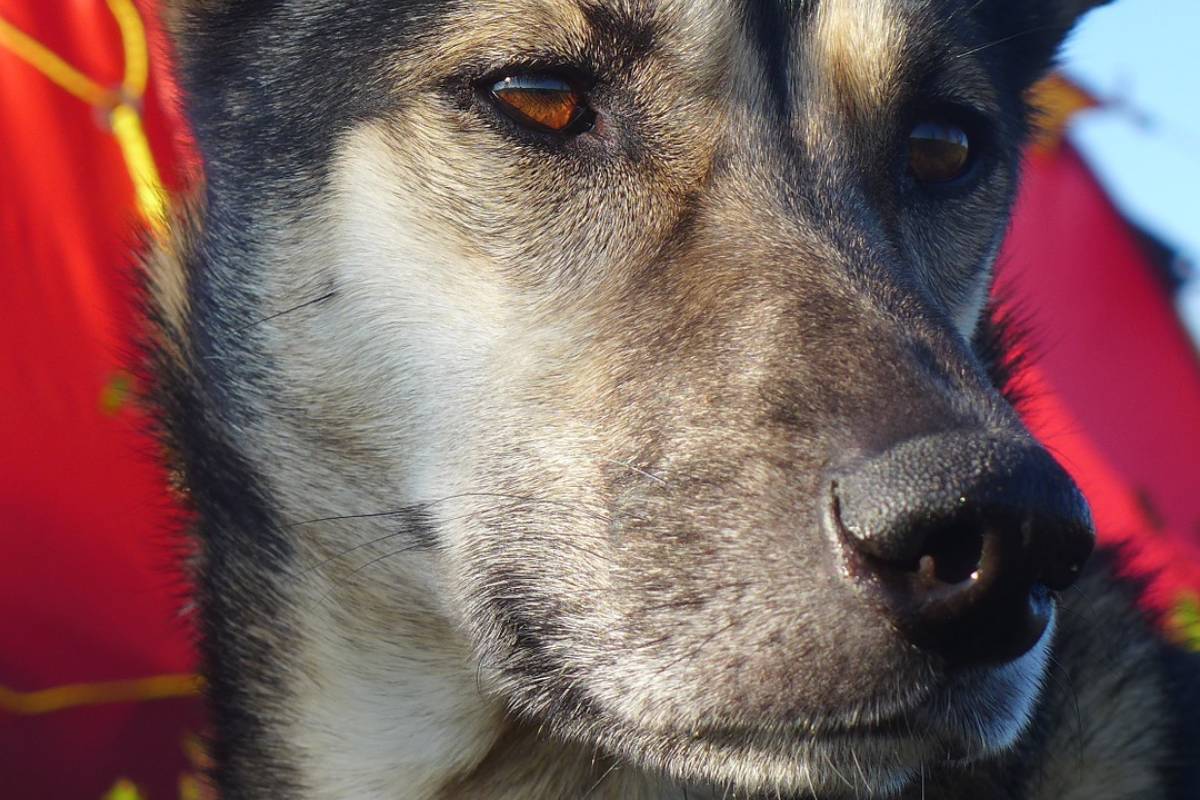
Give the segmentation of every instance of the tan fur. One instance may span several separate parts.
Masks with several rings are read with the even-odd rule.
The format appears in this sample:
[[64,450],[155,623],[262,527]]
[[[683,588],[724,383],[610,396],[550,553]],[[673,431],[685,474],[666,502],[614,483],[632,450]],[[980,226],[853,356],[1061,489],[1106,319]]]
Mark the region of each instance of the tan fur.
[[166,349],[166,356],[182,368],[186,366],[186,358],[189,303],[187,267],[195,245],[194,238],[198,230],[202,213],[196,208],[197,200],[180,204],[176,212],[177,218],[169,227],[166,237],[155,242],[155,247],[149,251],[145,267],[147,277],[149,300],[158,317],[157,324],[170,333],[155,344]]
[[906,56],[905,48],[907,20],[900,9],[891,0],[826,0],[818,5],[816,24],[810,36],[812,50],[805,56],[810,68],[822,70],[837,88],[848,104],[862,112],[870,112],[889,105],[900,90],[901,65]]

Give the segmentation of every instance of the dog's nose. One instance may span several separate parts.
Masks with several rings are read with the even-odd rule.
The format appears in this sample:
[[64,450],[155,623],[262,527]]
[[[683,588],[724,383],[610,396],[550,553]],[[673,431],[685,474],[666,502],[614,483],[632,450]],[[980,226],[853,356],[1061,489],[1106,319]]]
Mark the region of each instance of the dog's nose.
[[1002,663],[1027,652],[1045,632],[1053,605],[1048,591],[1070,587],[1095,545],[1089,511],[1074,483],[1044,450],[1030,443],[963,433],[946,433],[902,442],[879,455],[838,470],[831,481],[830,523],[847,552],[851,580],[879,604],[910,641],[959,665]]

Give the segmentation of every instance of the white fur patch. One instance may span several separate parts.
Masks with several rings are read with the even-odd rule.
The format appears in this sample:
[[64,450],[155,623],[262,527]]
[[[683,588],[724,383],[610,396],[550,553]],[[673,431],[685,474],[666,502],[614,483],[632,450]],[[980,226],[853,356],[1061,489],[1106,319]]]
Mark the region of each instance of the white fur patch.
[[995,262],[1004,239],[1004,230],[996,236],[968,290],[967,297],[954,311],[953,318],[956,329],[965,340],[970,340],[979,326],[981,317],[988,302]]
[[[339,347],[310,349],[293,357],[292,376],[331,406],[332,432],[348,442],[335,456],[343,463],[321,464],[322,453],[306,444],[315,433],[308,427],[290,432],[308,478],[294,485],[328,487],[324,493],[287,496],[287,517],[303,520],[426,504],[464,490],[473,440],[471,427],[495,382],[491,376],[516,305],[485,267],[457,248],[445,230],[433,231],[418,188],[418,183],[382,132],[369,124],[347,135],[335,160],[330,197],[311,226],[312,238],[289,247],[287,268],[274,271],[301,286],[321,275],[335,287],[336,313],[287,318],[271,331],[284,351],[297,326],[310,326],[303,336],[340,342]],[[482,696],[470,649],[447,610],[436,557],[416,552],[370,564],[372,558],[397,549],[394,543],[333,561],[298,589],[308,611],[300,632],[302,673],[295,682],[300,694],[292,725],[303,775],[315,798],[418,798],[434,796],[448,778],[476,764],[495,743],[503,714],[496,700]],[[342,527],[315,525],[302,528],[313,561],[392,532],[397,523],[386,518]],[[346,480],[347,458],[361,449],[379,454],[364,462],[361,481]],[[354,389],[340,394],[338,384]]]
[[1033,648],[1019,658],[994,670],[965,676],[950,688],[947,699],[948,717],[967,732],[977,737],[981,747],[979,755],[986,756],[1012,747],[1031,723],[1046,678],[1057,621],[1055,612],[1042,636]]

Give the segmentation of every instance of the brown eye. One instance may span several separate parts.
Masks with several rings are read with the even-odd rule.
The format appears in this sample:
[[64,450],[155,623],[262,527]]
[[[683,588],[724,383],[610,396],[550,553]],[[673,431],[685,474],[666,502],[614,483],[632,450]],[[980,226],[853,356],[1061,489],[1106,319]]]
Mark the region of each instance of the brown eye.
[[916,124],[910,133],[908,143],[910,172],[917,180],[926,183],[946,183],[954,180],[965,174],[970,164],[970,145],[969,138],[965,131],[957,125],[928,121]]
[[518,123],[535,130],[556,133],[576,133],[584,131],[590,122],[590,113],[584,101],[583,95],[565,80],[552,76],[532,74],[521,74],[500,79],[490,86],[491,97],[498,108]]

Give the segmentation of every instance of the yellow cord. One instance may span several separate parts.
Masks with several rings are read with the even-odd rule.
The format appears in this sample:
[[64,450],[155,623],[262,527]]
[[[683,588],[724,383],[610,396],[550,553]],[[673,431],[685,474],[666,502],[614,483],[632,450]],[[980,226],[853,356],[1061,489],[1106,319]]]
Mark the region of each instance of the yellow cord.
[[122,780],[117,782],[101,800],[143,800],[143,796],[139,791],[137,786],[130,781],[126,780]]
[[32,692],[19,692],[0,685],[0,711],[23,716],[48,714],[75,707],[193,697],[202,692],[203,680],[194,674],[173,674],[125,681],[65,685]]
[[167,201],[154,158],[137,110],[128,104],[122,103],[113,109],[110,117],[114,135],[121,150],[134,187],[136,200],[140,211],[155,232],[160,234],[164,232],[167,219]]
[[41,72],[54,83],[81,100],[93,106],[103,107],[112,104],[113,94],[69,64],[52,51],[5,20],[0,17],[0,45],[6,48]]
[[1167,617],[1167,627],[1170,637],[1182,647],[1195,652],[1200,652],[1200,594],[1193,592],[1182,592],[1176,600]]
[[135,198],[140,212],[156,233],[163,234],[167,216],[167,199],[137,106],[145,92],[149,73],[149,51],[144,24],[132,0],[106,0],[120,31],[124,58],[124,76],[120,92],[110,91],[71,65],[49,49],[0,17],[0,45],[35,68],[56,85],[88,104],[107,111],[114,136],[118,143],[135,191]]
[[131,0],[108,0],[108,6],[120,29],[124,59],[124,76],[122,87],[129,97],[140,98],[144,93],[148,82],[149,66],[147,39],[142,18]]

